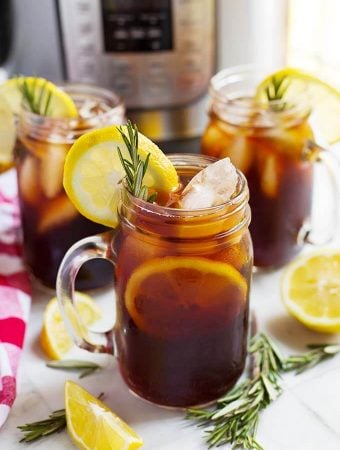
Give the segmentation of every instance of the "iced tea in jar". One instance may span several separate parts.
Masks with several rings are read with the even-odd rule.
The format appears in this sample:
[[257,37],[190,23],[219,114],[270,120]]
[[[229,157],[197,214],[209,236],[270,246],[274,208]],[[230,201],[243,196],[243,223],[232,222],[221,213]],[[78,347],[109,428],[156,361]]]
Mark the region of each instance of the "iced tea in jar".
[[[61,88],[73,98],[79,117],[70,119],[49,117],[36,114],[22,107],[18,119],[17,166],[19,199],[21,211],[24,243],[24,254],[26,263],[34,278],[47,287],[55,288],[57,270],[66,251],[73,243],[86,236],[105,231],[105,227],[89,220],[79,214],[66,195],[63,188],[63,171],[66,154],[76,139],[90,130],[113,124],[120,124],[124,122],[125,108],[119,97],[111,91],[90,85],[71,84]],[[112,271],[110,265],[98,260],[85,265],[77,277],[77,289],[91,289],[101,287],[112,282]]]
[[154,204],[132,196],[124,187],[121,194],[119,209],[120,224],[113,234],[85,239],[71,248],[63,262],[58,275],[57,290],[59,299],[67,304],[72,295],[71,288],[74,282],[74,274],[81,263],[94,255],[110,259],[115,266],[116,282],[116,318],[113,345],[107,332],[107,346],[96,346],[81,338],[77,343],[82,347],[92,351],[111,351],[114,346],[122,375],[129,388],[140,397],[157,404],[174,407],[185,407],[207,403],[218,398],[236,382],[245,367],[248,321],[248,303],[250,280],[252,269],[252,246],[248,229],[250,218],[247,182],[242,173],[238,171],[236,190],[229,200],[217,206],[198,209],[184,209],[178,207],[178,198],[191,178],[215,160],[204,156],[183,154],[169,156],[177,171],[180,182],[180,190],[169,196],[159,194]]
[[313,163],[318,159],[315,155],[320,150],[313,142],[314,136],[308,121],[311,110],[306,97],[298,96],[294,104],[278,99],[265,104],[259,103],[254,99],[256,88],[264,78],[263,73],[251,68],[236,68],[222,71],[212,78],[210,87],[211,101],[209,113],[209,122],[202,138],[201,147],[202,153],[219,158],[229,156],[236,167],[244,173],[248,181],[252,214],[250,229],[254,247],[254,262],[256,266],[265,268],[282,266],[289,261],[301,250],[303,242],[302,233],[307,229],[311,214],[313,183]]

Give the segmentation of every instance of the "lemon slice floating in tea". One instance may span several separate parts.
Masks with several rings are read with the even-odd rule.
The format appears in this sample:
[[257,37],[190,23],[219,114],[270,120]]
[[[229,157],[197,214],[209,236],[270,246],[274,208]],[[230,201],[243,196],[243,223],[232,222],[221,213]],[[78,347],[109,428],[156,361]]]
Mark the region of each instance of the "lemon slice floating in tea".
[[306,98],[311,108],[313,119],[321,134],[330,144],[334,143],[340,140],[340,91],[330,85],[322,80],[314,76],[293,68],[285,68],[270,75],[264,80],[260,84],[257,88],[255,97],[257,101],[264,103],[268,102],[268,98],[279,98],[283,101],[293,105],[301,98]]
[[77,384],[68,380],[65,384],[65,405],[67,429],[70,436],[78,448],[86,450],[132,450],[140,448],[143,444],[143,441],[135,431],[113,412],[102,402]]
[[[78,139],[71,148],[66,158],[64,169],[64,186],[68,196],[80,213],[91,220],[112,227],[116,227],[118,223],[117,209],[122,181],[126,174],[123,168],[117,149],[119,147],[124,158],[128,158],[128,150],[119,129],[126,135],[128,134],[127,126],[111,126],[86,133]],[[149,188],[165,192],[173,192],[178,186],[178,178],[176,170],[171,162],[157,146],[142,134],[138,132],[138,153],[142,160],[146,160],[149,153],[150,155],[147,170],[142,182]]]
[[134,270],[128,281],[125,294],[125,302],[127,310],[137,326],[146,333],[162,337],[191,336],[196,332],[203,333],[211,328],[222,327],[232,318],[237,316],[244,306],[247,295],[247,283],[243,276],[232,266],[226,263],[210,260],[200,257],[169,256],[161,258],[154,258],[142,264]]
[[13,153],[16,137],[16,132],[14,116],[8,103],[5,99],[0,96],[0,173],[8,168],[12,165],[13,157]]
[[[40,343],[46,355],[52,359],[62,359],[67,352],[72,348],[73,342],[65,327],[58,305],[57,298],[55,297],[50,300],[46,306],[43,317],[43,325],[40,337]],[[88,295],[78,292],[77,291],[75,297],[76,301],[75,306],[84,325],[89,325],[101,318],[102,314],[100,309]]]
[[284,303],[290,314],[310,329],[321,332],[330,333],[336,333],[340,332],[340,250],[324,250],[309,254],[300,256],[288,265],[284,271],[282,281],[282,298]]
[[78,117],[78,112],[75,104],[70,96],[51,82],[43,78],[33,77],[15,77],[0,85],[0,97],[5,98],[14,113],[19,114],[23,100],[23,90],[26,92],[25,97],[24,104],[29,97],[29,104],[25,105],[27,109],[35,113],[46,116],[56,118],[74,118]]

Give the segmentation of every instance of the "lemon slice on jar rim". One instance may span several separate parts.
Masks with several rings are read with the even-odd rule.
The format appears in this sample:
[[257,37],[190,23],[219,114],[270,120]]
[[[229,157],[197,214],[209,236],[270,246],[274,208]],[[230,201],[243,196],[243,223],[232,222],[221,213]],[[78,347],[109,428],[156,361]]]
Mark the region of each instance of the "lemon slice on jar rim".
[[295,68],[284,68],[266,77],[258,86],[256,90],[255,99],[261,103],[268,103],[268,96],[275,95],[275,86],[281,83],[280,91],[281,99],[290,104],[294,104],[302,96],[307,99],[311,108],[312,112],[311,116],[322,137],[330,144],[332,144],[340,140],[340,91],[326,82],[320,79],[315,76]]
[[[120,160],[117,148],[121,150],[123,157],[129,159],[128,150],[119,129],[127,136],[127,126],[111,126],[92,131],[81,136],[73,145],[67,155],[64,168],[64,187],[68,196],[80,213],[89,219],[115,229],[118,223],[118,215],[117,210],[122,180],[126,175]],[[140,133],[138,133],[138,153],[143,161],[150,154],[148,166],[143,182],[147,187],[164,192],[173,192],[178,186],[178,178],[176,170],[172,163],[159,148],[156,144]]]
[[281,283],[281,295],[284,304],[290,314],[307,327],[315,331],[326,333],[340,333],[340,249],[320,249],[320,250],[300,256],[287,265],[283,272]]
[[39,103],[42,110],[46,109],[45,114],[41,114],[54,118],[74,118],[78,117],[78,112],[75,104],[70,96],[66,92],[59,88],[52,82],[40,77],[16,77],[8,80],[0,85],[0,97],[2,97],[8,102],[14,114],[19,114],[23,100],[22,89],[25,83],[26,89],[34,96],[35,100],[34,102],[36,107],[37,107]]

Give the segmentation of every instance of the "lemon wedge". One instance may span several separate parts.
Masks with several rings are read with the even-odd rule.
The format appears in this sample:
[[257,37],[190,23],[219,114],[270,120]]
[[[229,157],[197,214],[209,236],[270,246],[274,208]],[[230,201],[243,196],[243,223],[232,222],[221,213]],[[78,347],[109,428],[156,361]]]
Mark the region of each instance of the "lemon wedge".
[[70,436],[78,448],[85,450],[132,450],[140,448],[143,444],[143,441],[136,432],[114,413],[106,405],[77,384],[68,380],[65,384],[65,405],[67,429]]
[[301,99],[306,99],[310,106],[312,111],[312,118],[322,137],[326,139],[330,145],[340,140],[340,91],[336,89],[324,81],[312,75],[294,68],[285,68],[270,75],[261,82],[257,88],[255,98],[259,103],[266,103],[268,100],[268,92],[271,93],[275,84],[282,81],[283,96],[283,100],[288,103],[293,105]]
[[24,81],[27,87],[34,95],[36,102],[41,102],[41,105],[45,105],[48,100],[48,105],[47,116],[55,118],[73,118],[78,117],[78,112],[75,104],[70,96],[51,82],[43,78],[31,77],[16,77],[8,80],[0,86],[0,96],[6,100],[15,114],[19,114],[20,112],[23,96],[20,87]]
[[[80,213],[91,220],[113,228],[117,226],[118,222],[117,208],[121,186],[121,182],[125,175],[117,150],[119,146],[124,158],[129,158],[127,149],[118,126],[111,126],[89,132],[80,137],[73,145],[67,155],[64,168],[64,187],[68,196]],[[171,162],[157,146],[142,134],[138,132],[138,151],[140,156],[144,161],[150,153],[148,168],[143,182],[147,187],[166,192],[173,192],[178,186],[178,178],[176,170]],[[123,133],[127,135],[127,126],[122,126]]]
[[[43,317],[43,325],[40,337],[40,343],[46,355],[51,359],[57,360],[62,359],[67,352],[72,348],[73,344],[72,340],[65,327],[58,305],[57,298],[55,297],[50,300],[46,306]],[[77,291],[75,297],[76,301],[75,306],[84,325],[89,325],[100,319],[102,315],[101,311],[89,295],[78,292]]]
[[340,332],[340,250],[320,250],[317,252],[300,256],[290,263],[283,272],[281,289],[283,301],[289,313],[302,323],[307,327],[318,332],[331,333],[336,333]]

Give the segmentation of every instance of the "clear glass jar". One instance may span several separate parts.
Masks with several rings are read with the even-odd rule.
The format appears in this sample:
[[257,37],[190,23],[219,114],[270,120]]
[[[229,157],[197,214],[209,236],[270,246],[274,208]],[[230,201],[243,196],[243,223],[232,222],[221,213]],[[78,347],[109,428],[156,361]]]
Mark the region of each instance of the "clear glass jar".
[[[124,380],[131,390],[141,397],[157,404],[175,407],[184,407],[202,404],[215,400],[228,390],[237,380],[244,369],[247,339],[250,277],[252,270],[252,246],[248,228],[250,217],[248,202],[248,189],[245,177],[240,172],[237,191],[231,200],[219,206],[197,210],[186,210],[166,207],[139,200],[123,189],[119,211],[120,215],[120,226],[110,235],[93,237],[81,241],[70,249],[61,266],[57,283],[57,295],[65,307],[73,296],[74,274],[83,261],[97,256],[111,260],[115,266],[116,282],[116,323],[113,331],[105,334],[107,341],[105,346],[97,346],[87,342],[86,336],[76,336],[81,327],[74,328],[76,344],[91,351],[111,352],[115,351]],[[199,171],[215,160],[206,156],[183,155],[169,155],[176,168],[183,186]]]
[[[63,170],[66,154],[77,138],[88,131],[105,126],[124,123],[125,109],[121,99],[111,91],[90,85],[72,84],[62,87],[73,99],[79,112],[79,119],[58,119],[38,115],[22,109],[18,121],[17,164],[18,186],[24,241],[24,255],[28,268],[36,279],[44,285],[54,289],[58,267],[67,249],[75,242],[83,237],[104,231],[105,227],[90,221],[79,214],[69,200],[63,188]],[[100,287],[112,282],[111,266],[100,261],[95,261],[84,266],[77,279],[77,289],[91,289]]]
[[264,73],[251,67],[237,68],[222,70],[212,78],[210,88],[211,103],[209,113],[209,122],[203,135],[201,143],[201,153],[219,158],[229,157],[236,167],[246,175],[250,192],[250,204],[252,215],[250,230],[254,247],[254,262],[256,266],[265,268],[281,266],[291,260],[301,249],[308,232],[312,206],[313,178],[313,163],[321,159],[324,150],[314,144],[314,134],[308,122],[311,109],[305,96],[297,97],[294,104],[289,105],[282,100],[274,101],[270,106],[257,103],[254,99],[256,88],[265,77]]

